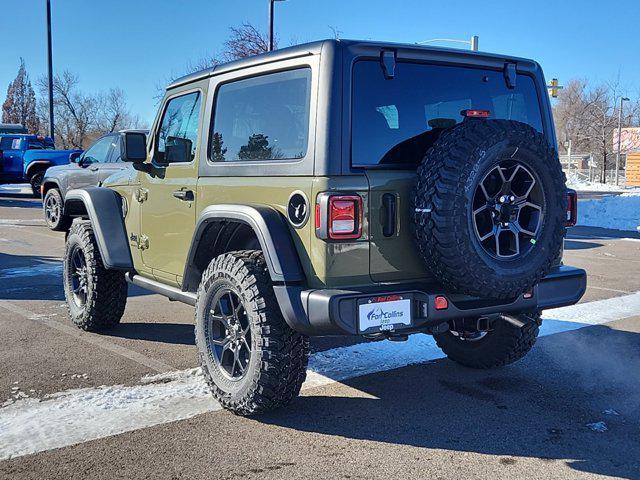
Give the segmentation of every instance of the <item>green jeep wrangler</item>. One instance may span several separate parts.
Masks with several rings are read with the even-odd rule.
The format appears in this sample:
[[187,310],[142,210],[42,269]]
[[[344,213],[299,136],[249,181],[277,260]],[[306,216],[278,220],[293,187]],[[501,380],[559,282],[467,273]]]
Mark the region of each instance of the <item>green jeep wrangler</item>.
[[228,63],[181,78],[169,86],[148,138],[137,132],[122,133],[122,157],[134,167],[112,175],[102,186],[69,191],[65,199],[65,214],[76,217],[66,240],[64,287],[71,319],[83,330],[98,331],[114,327],[120,320],[127,300],[127,282],[195,307],[195,331],[201,366],[215,398],[227,409],[243,416],[267,411],[293,400],[305,379],[310,336],[357,335],[370,340],[405,340],[410,333],[431,333],[448,357],[468,367],[491,368],[517,361],[532,348],[539,330],[541,309],[577,303],[586,289],[585,271],[561,265],[565,226],[575,223],[576,193],[567,190],[558,157],[551,110],[541,67],[531,60],[475,52],[388,43],[328,40],[297,46]]

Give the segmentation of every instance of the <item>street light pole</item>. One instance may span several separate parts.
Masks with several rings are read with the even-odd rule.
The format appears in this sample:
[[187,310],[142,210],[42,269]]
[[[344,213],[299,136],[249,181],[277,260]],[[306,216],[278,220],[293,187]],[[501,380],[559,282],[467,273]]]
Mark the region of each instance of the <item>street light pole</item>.
[[275,0],[269,0],[269,16],[268,20],[269,26],[268,51],[273,51],[274,47],[274,6]]
[[51,7],[50,0],[46,0],[47,35],[48,47],[48,83],[49,105],[49,134],[52,139],[54,138],[54,115],[53,92],[53,72],[52,57],[51,12]]
[[275,2],[282,1],[286,0],[269,0],[269,7],[268,22],[269,26],[268,31],[269,29],[268,44],[268,51],[273,51],[275,42],[274,37],[274,6]]
[[615,182],[616,187],[619,183],[619,174],[621,151],[621,135],[622,121],[623,101],[629,101],[629,98],[621,97],[620,99],[620,103],[618,119],[618,141],[616,161]]

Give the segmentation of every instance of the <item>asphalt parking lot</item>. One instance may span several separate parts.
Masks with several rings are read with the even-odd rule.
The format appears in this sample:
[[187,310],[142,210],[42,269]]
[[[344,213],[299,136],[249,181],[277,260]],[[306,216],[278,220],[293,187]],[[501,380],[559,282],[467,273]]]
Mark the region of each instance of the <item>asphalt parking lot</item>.
[[[190,307],[133,289],[121,326],[101,336],[78,331],[66,317],[60,277],[65,235],[48,230],[42,219],[40,202],[21,193],[0,193],[0,478],[510,478],[594,478],[604,476],[640,479],[640,293],[640,238],[635,234],[584,227],[573,228],[565,245],[565,263],[588,269],[589,289],[579,306],[545,314],[547,328],[530,354],[517,364],[494,371],[473,371],[442,358],[426,340],[386,346],[390,342],[354,345],[353,339],[314,339],[311,366],[318,367],[298,399],[285,410],[254,418],[241,418],[219,409],[200,392],[193,332],[193,312]],[[56,415],[73,403],[76,411],[96,414],[94,426],[67,418],[70,441],[48,431],[47,414]],[[100,402],[117,394],[131,409]],[[15,414],[25,419],[23,432],[7,419]],[[53,403],[59,411],[41,409]],[[95,408],[85,411],[82,402]]]

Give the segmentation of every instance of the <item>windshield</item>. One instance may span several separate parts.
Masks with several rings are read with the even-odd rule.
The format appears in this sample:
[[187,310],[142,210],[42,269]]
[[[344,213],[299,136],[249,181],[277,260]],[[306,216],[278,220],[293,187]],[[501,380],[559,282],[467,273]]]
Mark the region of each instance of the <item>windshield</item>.
[[398,165],[418,165],[424,154],[444,130],[463,121],[462,110],[471,109],[490,110],[490,119],[509,119],[527,123],[539,131],[543,131],[540,109],[533,79],[525,75],[518,75],[515,88],[510,89],[506,85],[502,71],[451,66],[404,63],[397,63],[394,79],[385,79],[379,61],[360,61],[354,65],[352,132],[352,162],[353,166]]

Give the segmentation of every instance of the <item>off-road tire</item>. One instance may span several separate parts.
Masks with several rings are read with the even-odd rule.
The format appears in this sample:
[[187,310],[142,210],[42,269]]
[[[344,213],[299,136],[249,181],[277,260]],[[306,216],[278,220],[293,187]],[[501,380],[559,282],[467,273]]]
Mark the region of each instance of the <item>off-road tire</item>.
[[[203,374],[214,396],[224,408],[243,416],[258,414],[284,406],[297,396],[305,379],[309,353],[309,339],[293,330],[285,322],[275,296],[263,253],[257,249],[225,253],[213,259],[204,273],[198,291],[195,321],[195,335]],[[214,359],[207,337],[205,313],[210,309],[213,298],[220,289],[231,289],[241,300],[250,323],[251,333],[251,357],[243,378],[234,381],[224,376]]]
[[[565,175],[562,171],[557,155],[544,136],[528,125],[516,121],[469,119],[443,133],[426,155],[417,171],[417,180],[413,195],[413,216],[416,240],[421,257],[434,276],[447,290],[470,295],[503,299],[515,297],[530,289],[549,272],[560,256],[565,231],[566,201]],[[472,209],[473,196],[483,176],[511,154],[515,158],[538,176],[545,196],[546,206],[538,238],[526,246],[528,252],[510,260],[492,258],[483,251],[473,226]]]
[[[70,317],[76,326],[87,331],[98,332],[110,329],[119,323],[124,312],[127,298],[127,283],[123,272],[119,271],[106,269],[103,264],[90,221],[75,219],[72,224],[67,237],[63,270],[63,279],[65,296]],[[72,270],[73,266],[71,258],[75,249],[81,249],[86,263],[87,279],[87,289],[86,300],[82,306],[77,304],[73,297]]]
[[39,171],[31,176],[30,180],[30,184],[32,189],[32,193],[35,198],[41,198],[41,187],[44,176],[44,171]]
[[[43,199],[43,211],[46,223],[51,230],[58,231],[64,231],[68,230],[72,222],[72,218],[63,214],[63,209],[64,205],[60,191],[56,188],[52,188],[48,190]],[[57,211],[55,215],[48,210],[57,208]]]
[[493,321],[492,330],[488,331],[484,337],[476,340],[463,340],[450,331],[434,336],[437,344],[450,359],[464,366],[477,369],[487,369],[501,367],[515,362],[525,356],[532,348],[536,341],[541,323],[540,313],[527,313],[514,316],[519,320],[523,322],[524,326],[518,327],[500,318]]

